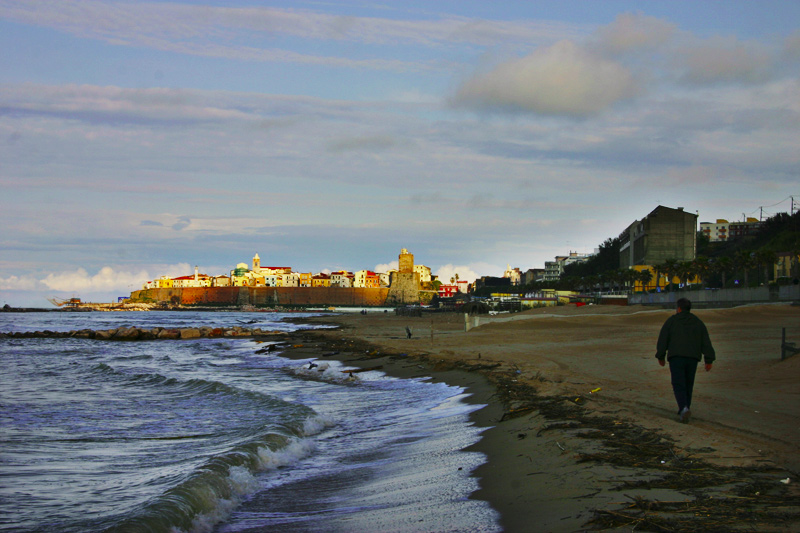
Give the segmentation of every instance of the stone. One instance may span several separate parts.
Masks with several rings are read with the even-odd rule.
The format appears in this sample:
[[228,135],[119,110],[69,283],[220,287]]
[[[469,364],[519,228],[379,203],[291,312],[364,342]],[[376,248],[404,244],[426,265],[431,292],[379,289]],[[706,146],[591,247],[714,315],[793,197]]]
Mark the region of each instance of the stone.
[[95,331],[95,336],[94,338],[98,340],[110,340],[114,334],[116,330],[99,330]]
[[163,329],[159,332],[158,337],[160,339],[177,339],[181,338],[181,332],[176,329]]
[[201,336],[200,330],[196,328],[185,328],[180,330],[180,338],[185,339],[200,338]]
[[114,341],[115,340],[130,341],[138,339],[140,333],[138,329],[134,327],[119,327],[113,336]]

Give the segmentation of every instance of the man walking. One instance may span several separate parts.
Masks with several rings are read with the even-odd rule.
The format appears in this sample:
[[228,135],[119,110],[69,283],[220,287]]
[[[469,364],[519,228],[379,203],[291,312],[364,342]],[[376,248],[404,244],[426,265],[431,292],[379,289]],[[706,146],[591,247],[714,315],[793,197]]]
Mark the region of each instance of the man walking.
[[704,356],[705,362],[705,370],[710,371],[715,358],[715,353],[705,324],[695,315],[691,313],[691,303],[687,298],[682,298],[677,301],[677,312],[665,322],[658,337],[656,357],[661,366],[665,366],[665,357],[668,358],[673,390],[678,406],[678,414],[682,423],[688,423],[691,413],[690,409],[692,398],[692,394],[697,365]]

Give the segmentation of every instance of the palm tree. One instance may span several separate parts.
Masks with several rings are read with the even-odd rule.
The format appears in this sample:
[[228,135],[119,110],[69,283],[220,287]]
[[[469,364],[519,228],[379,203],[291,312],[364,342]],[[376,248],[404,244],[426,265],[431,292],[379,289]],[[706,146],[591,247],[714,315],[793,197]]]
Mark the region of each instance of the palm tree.
[[694,267],[692,261],[683,261],[678,264],[677,274],[680,280],[684,281],[684,287],[688,288],[691,280],[694,276]]
[[590,292],[596,290],[597,286],[600,282],[600,276],[596,274],[592,274],[583,278],[584,280],[584,288],[588,289]]
[[628,291],[629,293],[633,293],[635,288],[635,284],[639,277],[639,271],[635,270],[631,268],[631,269],[624,270],[624,279],[627,285]]
[[758,266],[763,267],[764,277],[764,282],[765,284],[769,282],[769,270],[771,266],[772,268],[777,260],[777,255],[773,250],[763,249],[755,253],[754,260]]
[[673,259],[668,259],[661,265],[660,270],[665,273],[667,277],[667,281],[666,286],[671,290],[672,281],[675,277],[679,275],[679,264],[677,260]]
[[713,267],[714,271],[720,274],[722,279],[722,288],[726,287],[727,278],[727,274],[732,270],[733,266],[733,262],[730,257],[724,256],[719,258],[713,263]]
[[642,269],[638,274],[639,279],[642,283],[643,292],[647,292],[648,285],[653,278],[653,273],[648,269]]
[[708,275],[712,271],[712,266],[711,262],[709,258],[705,256],[697,256],[693,262],[693,268],[695,275],[700,277],[702,285],[705,286]]
[[753,266],[753,260],[752,253],[744,250],[741,250],[736,253],[734,257],[734,261],[736,265],[736,270],[742,270],[744,277],[744,285],[745,287],[749,286],[749,271]]

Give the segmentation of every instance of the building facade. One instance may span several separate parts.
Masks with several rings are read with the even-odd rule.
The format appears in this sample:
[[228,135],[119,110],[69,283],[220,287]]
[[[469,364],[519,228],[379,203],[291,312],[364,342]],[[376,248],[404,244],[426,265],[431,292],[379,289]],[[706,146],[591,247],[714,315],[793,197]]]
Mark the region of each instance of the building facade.
[[708,238],[710,242],[714,242],[727,241],[729,237],[729,222],[724,219],[717,219],[715,223],[707,222],[700,222],[700,232]]
[[697,215],[684,211],[682,207],[674,209],[663,206],[659,206],[641,220],[635,221],[620,234],[620,268],[629,268],[635,265],[656,265],[661,264],[668,260],[687,261],[694,260],[696,253]]

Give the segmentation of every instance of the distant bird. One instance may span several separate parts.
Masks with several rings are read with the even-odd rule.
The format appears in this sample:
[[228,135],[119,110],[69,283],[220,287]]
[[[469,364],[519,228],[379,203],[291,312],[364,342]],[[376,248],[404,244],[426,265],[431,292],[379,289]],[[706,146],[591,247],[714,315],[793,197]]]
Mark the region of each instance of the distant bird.
[[308,369],[312,369],[317,367],[318,365],[316,363],[310,362],[309,365]]

